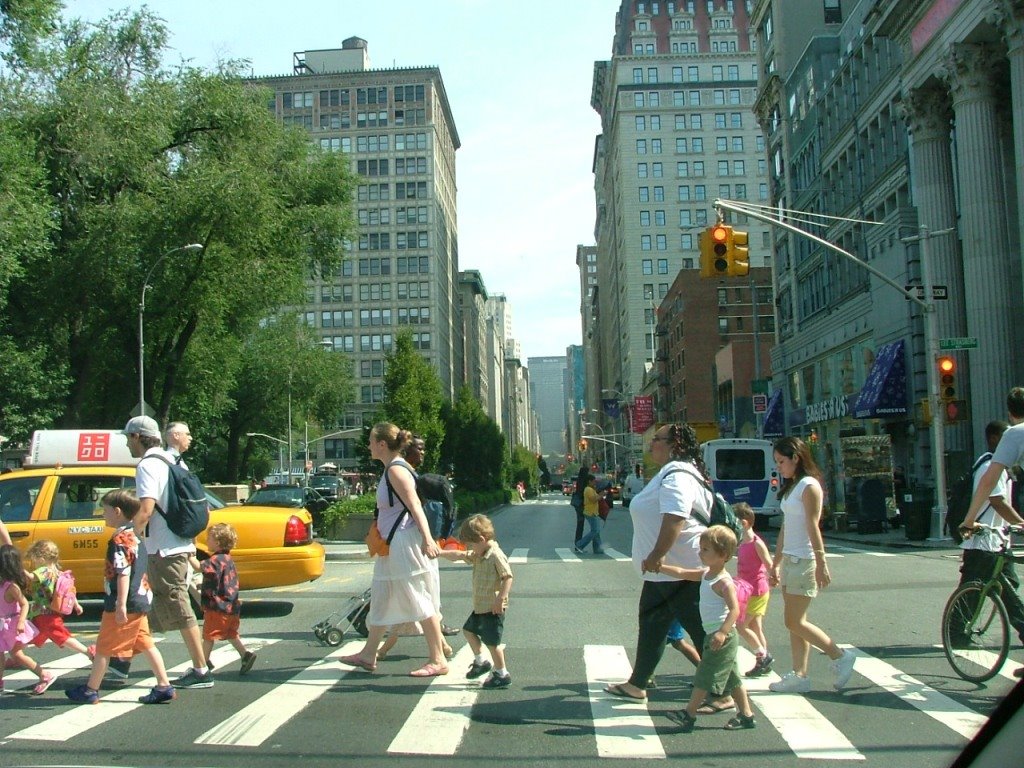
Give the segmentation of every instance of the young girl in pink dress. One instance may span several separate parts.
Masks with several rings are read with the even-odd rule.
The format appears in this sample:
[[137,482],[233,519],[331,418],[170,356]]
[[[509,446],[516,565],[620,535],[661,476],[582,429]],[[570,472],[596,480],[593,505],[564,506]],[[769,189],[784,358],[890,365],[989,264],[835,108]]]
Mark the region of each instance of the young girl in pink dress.
[[[772,565],[772,557],[764,541],[753,529],[755,514],[749,505],[741,502],[733,505],[733,509],[744,530],[737,551],[737,591],[748,595],[741,605],[741,616],[737,626],[739,634],[754,652],[756,657],[755,666],[745,673],[745,677],[756,677],[769,674],[774,660],[769,651],[763,628],[763,621],[766,614],[770,591],[768,580],[768,572]],[[741,584],[750,589],[740,589]]]
[[0,550],[0,693],[3,692],[3,669],[4,653],[10,654],[14,660],[37,675],[39,681],[32,691],[36,696],[44,693],[50,686],[54,678],[23,652],[24,646],[36,636],[37,630],[27,618],[29,604],[25,594],[28,584],[28,576],[23,565],[20,551],[12,545],[1,545]]

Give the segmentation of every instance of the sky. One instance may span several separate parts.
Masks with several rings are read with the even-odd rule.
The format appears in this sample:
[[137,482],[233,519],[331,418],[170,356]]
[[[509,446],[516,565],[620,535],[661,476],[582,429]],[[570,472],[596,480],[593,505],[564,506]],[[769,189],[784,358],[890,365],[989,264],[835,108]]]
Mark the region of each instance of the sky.
[[293,52],[340,47],[343,40],[355,35],[368,41],[371,68],[439,66],[461,143],[456,158],[458,193],[459,268],[479,270],[489,294],[506,294],[512,309],[512,333],[521,343],[524,357],[564,355],[567,345],[581,343],[579,276],[575,263],[576,246],[594,244],[593,146],[601,121],[590,105],[594,61],[610,59],[617,0],[305,0],[293,4],[257,0],[66,0],[65,16],[97,21],[118,10],[146,5],[166,22],[170,33],[168,65],[185,59],[195,66],[208,67],[223,59],[247,59],[255,76],[290,74]]

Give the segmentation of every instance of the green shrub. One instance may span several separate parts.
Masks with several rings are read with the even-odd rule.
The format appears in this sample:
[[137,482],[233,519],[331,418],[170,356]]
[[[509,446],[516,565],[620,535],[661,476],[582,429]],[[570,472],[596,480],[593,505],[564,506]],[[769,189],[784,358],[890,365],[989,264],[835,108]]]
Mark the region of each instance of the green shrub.
[[340,500],[329,506],[323,513],[324,526],[344,520],[348,516],[354,514],[373,514],[376,507],[376,493],[367,493],[359,496],[350,496]]

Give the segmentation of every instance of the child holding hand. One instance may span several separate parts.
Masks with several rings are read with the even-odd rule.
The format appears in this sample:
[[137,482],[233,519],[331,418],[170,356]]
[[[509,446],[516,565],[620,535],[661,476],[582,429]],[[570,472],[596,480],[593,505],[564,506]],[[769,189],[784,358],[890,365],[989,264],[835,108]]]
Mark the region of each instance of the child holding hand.
[[[51,602],[61,570],[59,566],[59,549],[54,541],[42,539],[35,542],[25,553],[25,559],[30,578],[29,596],[30,600],[29,618],[39,631],[31,643],[40,648],[49,639],[60,648],[69,648],[92,658],[95,650],[88,648],[70,633],[64,623],[63,616],[51,609]],[[77,615],[82,615],[83,608],[76,598],[73,611]]]
[[755,514],[749,504],[741,502],[733,505],[734,513],[744,529],[737,551],[737,582],[745,582],[748,586],[749,595],[744,604],[741,595],[741,615],[738,625],[739,633],[754,652],[756,658],[754,667],[745,673],[745,677],[759,677],[771,672],[774,659],[768,650],[763,624],[770,596],[768,573],[773,565],[772,557],[764,541],[753,529]]
[[[467,551],[441,550],[438,556],[453,561],[466,561],[472,563],[473,608],[463,627],[464,635],[475,657],[466,675],[467,679],[475,679],[490,671],[490,675],[483,683],[482,688],[507,688],[511,683],[511,676],[507,669],[502,641],[504,619],[513,578],[508,559],[494,538],[495,532],[492,522],[485,515],[477,514],[465,520],[460,529],[459,538],[467,547]],[[482,655],[482,645],[486,645],[491,658],[490,662]]]
[[694,687],[690,702],[685,709],[669,713],[668,717],[679,725],[685,734],[694,730],[698,711],[708,695],[721,696],[730,692],[737,706],[737,714],[724,725],[725,730],[751,729],[757,727],[748,697],[738,670],[736,656],[738,645],[736,622],[740,613],[735,584],[725,567],[737,549],[737,537],[728,527],[714,524],[700,535],[700,557],[705,569],[692,569],[662,564],[659,571],[677,578],[700,581],[700,610],[703,626],[707,634],[694,679]]

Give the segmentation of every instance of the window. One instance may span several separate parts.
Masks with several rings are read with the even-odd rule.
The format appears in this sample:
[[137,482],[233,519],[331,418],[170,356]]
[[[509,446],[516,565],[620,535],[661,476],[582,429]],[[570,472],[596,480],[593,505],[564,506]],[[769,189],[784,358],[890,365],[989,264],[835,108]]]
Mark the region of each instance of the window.
[[674,91],[672,95],[672,107],[680,107],[685,106],[685,95],[683,91]]
[[658,259],[657,266],[658,270],[658,274],[668,274],[668,259]]
[[730,114],[730,126],[733,128],[742,128],[742,113],[734,112]]
[[636,154],[647,154],[647,141],[644,139],[638,139],[636,142]]
[[649,92],[647,99],[649,107],[660,107],[660,94],[657,92]]
[[645,97],[643,93],[639,92],[635,92],[633,95],[634,107],[641,108],[645,106]]
[[704,151],[703,146],[703,139],[694,137],[691,142],[691,149],[693,153],[701,153]]
[[690,114],[690,130],[700,130],[702,127],[702,115],[698,113]]
[[698,66],[689,66],[687,72],[688,70],[688,80],[691,82],[697,82],[699,79],[699,70]]
[[641,261],[642,275],[653,275],[653,260],[649,259],[644,259]]
[[744,142],[742,136],[733,136],[732,139],[732,152],[744,152]]
[[692,90],[690,93],[690,106],[701,106],[701,100],[700,91]]
[[639,202],[649,202],[649,187],[638,187],[638,193]]
[[674,115],[674,129],[678,131],[681,130],[686,130],[687,123],[686,122],[686,116],[681,114]]
[[746,184],[741,184],[737,183],[735,186],[735,199],[740,200],[747,200],[747,189]]
[[667,236],[663,234],[657,234],[655,240],[656,250],[661,251],[667,251]]
[[656,186],[653,188],[654,194],[653,198],[655,202],[660,202],[664,201],[664,187],[660,186]]
[[718,136],[716,139],[716,152],[724,152],[728,151],[728,141],[727,137],[722,136]]
[[729,162],[726,160],[719,160],[717,166],[718,164],[718,176],[729,176]]
[[693,175],[696,177],[703,177],[705,174],[704,165],[704,161],[693,161]]
[[646,118],[643,116],[635,116],[635,129],[638,131],[646,131]]
[[656,162],[651,164],[652,177],[657,178],[663,177],[663,164],[660,162]]
[[684,154],[688,153],[688,140],[685,138],[677,138],[675,144],[676,142],[676,154]]
[[648,163],[637,163],[637,172],[638,178],[648,178]]
[[706,200],[706,189],[705,185],[695,185],[694,190],[696,200],[702,201]]
[[714,105],[723,105],[726,103],[725,98],[725,94],[724,90],[717,89],[712,92],[713,102]]
[[680,246],[683,251],[688,251],[693,249],[693,235],[690,233],[683,233],[680,237]]
[[662,139],[651,139],[651,154],[662,154]]
[[737,105],[741,104],[740,93],[740,89],[729,89],[729,104],[733,105]]
[[731,186],[728,184],[719,185],[718,197],[725,199],[731,199]]
[[739,65],[728,65],[727,70],[727,74],[728,80],[733,81],[739,80]]
[[678,202],[687,202],[691,199],[689,186],[678,186]]
[[768,187],[766,183],[759,183],[758,188],[758,200],[768,200]]
[[681,209],[679,213],[680,213],[679,221],[680,223],[680,227],[692,226],[692,212],[688,209]]
[[643,284],[643,296],[644,300],[653,300],[654,296],[654,284]]
[[745,162],[742,160],[733,160],[733,176],[745,176]]
[[722,129],[726,128],[726,113],[715,113],[714,118],[714,126],[716,130]]
[[651,235],[641,235],[641,251],[651,251],[652,247]]
[[677,162],[677,176],[681,178],[689,177],[689,163],[684,161],[685,162]]
[[656,226],[666,226],[666,215],[664,210],[655,210],[654,222]]
[[680,66],[673,66],[672,69],[672,83],[679,83],[683,82],[683,68]]
[[643,72],[642,68],[633,68],[632,72],[633,80],[633,84],[641,84],[643,81]]
[[640,221],[640,226],[645,227],[649,227],[651,223],[651,217],[649,211],[640,211],[639,215]]
[[650,127],[652,131],[660,130],[661,126],[661,121],[660,116],[656,115],[652,115],[650,118]]
[[720,65],[712,65],[712,81],[723,81],[723,67]]

